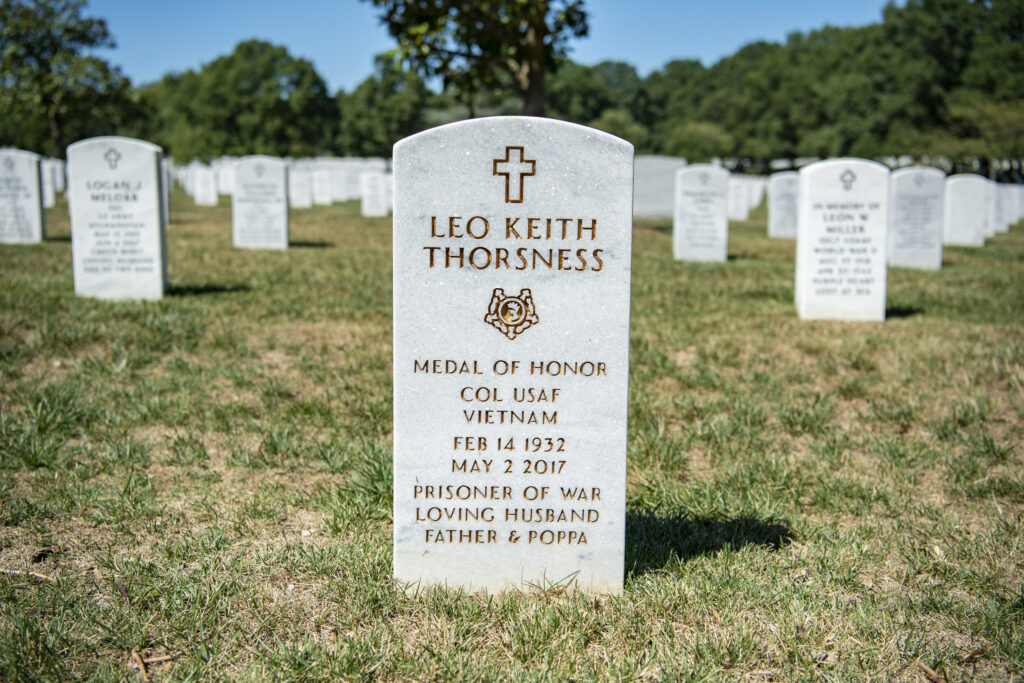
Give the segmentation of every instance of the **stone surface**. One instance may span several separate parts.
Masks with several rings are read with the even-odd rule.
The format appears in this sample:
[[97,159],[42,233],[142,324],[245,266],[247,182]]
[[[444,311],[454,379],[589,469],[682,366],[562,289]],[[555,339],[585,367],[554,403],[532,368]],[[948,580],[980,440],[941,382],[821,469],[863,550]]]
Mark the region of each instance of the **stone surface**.
[[333,174],[330,168],[320,165],[313,172],[313,200],[315,205],[328,205],[332,204],[334,200],[333,193]]
[[635,158],[633,211],[635,216],[649,218],[672,218],[674,211],[675,173],[686,165],[686,159],[676,157],[653,155],[640,155]]
[[774,238],[795,239],[797,232],[797,207],[799,184],[799,174],[794,171],[784,171],[772,174],[769,180],[768,197],[768,236]]
[[938,169],[923,167],[906,167],[893,172],[891,176],[891,208],[889,213],[888,256],[890,266],[920,269],[940,269],[942,261],[943,212],[945,179],[945,173]]
[[233,166],[232,222],[234,246],[240,248],[265,249],[287,249],[289,237],[289,224],[287,194],[287,164],[284,160],[270,156],[256,155],[239,158]]
[[748,220],[750,207],[750,195],[746,181],[741,177],[731,176],[729,182],[727,197],[727,215],[729,220],[742,221]]
[[67,148],[68,170],[68,197],[71,226],[75,293],[80,296],[108,299],[158,299],[163,295],[166,283],[165,231],[161,208],[161,148],[148,142],[120,137],[101,137],[78,141]]
[[675,212],[673,224],[673,255],[677,260],[723,262],[727,261],[728,223],[726,208],[730,174],[727,170],[705,164],[694,164],[676,171]]
[[989,216],[988,202],[989,198],[987,178],[974,174],[959,174],[948,177],[945,182],[944,205],[944,222],[943,241],[945,245],[956,246],[984,246]]
[[197,205],[204,206],[217,206],[219,199],[217,185],[217,176],[213,169],[201,165],[195,167],[192,174],[193,194],[193,199]]
[[56,187],[54,177],[55,173],[54,160],[50,159],[41,159],[41,188],[44,208],[54,208],[56,205]]
[[295,165],[288,168],[288,190],[289,208],[296,208],[300,209],[311,208],[313,204],[312,172],[304,165]]
[[367,217],[385,217],[389,214],[390,206],[389,194],[387,185],[389,181],[384,173],[380,171],[365,171],[360,176],[361,215]]
[[632,145],[606,133],[561,121],[527,116],[475,119],[434,128],[396,143],[394,151],[394,572],[397,579],[414,587],[436,584],[487,592],[568,582],[591,592],[618,593],[623,582],[633,158]]
[[26,151],[3,147],[0,151],[0,243],[13,244],[28,244],[41,242],[45,237],[45,216],[42,200],[41,159],[39,155]]
[[802,319],[827,319],[880,321],[885,319],[886,281],[887,216],[889,208],[889,168],[872,161],[843,158],[813,163],[800,170],[796,279],[796,300],[799,314]]

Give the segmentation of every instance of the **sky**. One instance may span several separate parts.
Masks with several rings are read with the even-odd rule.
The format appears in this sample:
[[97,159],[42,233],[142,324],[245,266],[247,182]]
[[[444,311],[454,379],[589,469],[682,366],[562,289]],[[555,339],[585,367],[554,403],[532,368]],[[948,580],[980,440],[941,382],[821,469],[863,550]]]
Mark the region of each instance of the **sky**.
[[[85,14],[105,18],[118,47],[98,54],[119,67],[137,85],[157,80],[167,73],[196,69],[220,56],[230,53],[238,42],[255,37],[286,46],[290,54],[310,60],[332,92],[340,88],[349,92],[373,72],[373,56],[394,47],[394,42],[380,24],[374,6],[358,0],[176,0],[170,3],[153,0],[89,0]],[[793,31],[809,31],[826,25],[855,26],[881,21],[884,0],[585,0],[590,20],[590,36],[572,42],[571,59],[588,66],[608,59],[631,63],[644,76],[674,59],[698,59],[708,66],[748,43],[760,40],[781,42]]]

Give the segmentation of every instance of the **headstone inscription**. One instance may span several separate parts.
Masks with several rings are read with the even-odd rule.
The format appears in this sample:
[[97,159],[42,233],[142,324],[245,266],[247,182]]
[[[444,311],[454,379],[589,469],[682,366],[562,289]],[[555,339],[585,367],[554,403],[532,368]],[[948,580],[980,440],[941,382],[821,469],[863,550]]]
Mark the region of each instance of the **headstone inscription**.
[[890,266],[920,269],[939,269],[942,263],[943,205],[944,201],[945,173],[938,169],[923,167],[905,167],[891,173],[891,207],[889,215],[888,242],[888,262]]
[[673,216],[674,208],[675,175],[678,170],[686,166],[686,159],[677,157],[654,155],[638,155],[635,160],[635,175],[633,208],[635,216],[649,218],[669,218]]
[[269,156],[255,155],[238,159],[233,166],[232,220],[234,246],[239,248],[262,249],[287,249],[289,237],[287,190],[287,163],[281,159]]
[[784,171],[772,174],[769,181],[768,200],[768,236],[774,238],[795,239],[797,231],[797,202],[799,183],[799,173],[794,171]]
[[0,150],[0,243],[13,244],[27,244],[38,243],[45,239],[45,216],[42,199],[41,164],[39,155],[31,152],[15,149],[5,148]]
[[107,299],[160,299],[166,287],[165,227],[161,207],[161,148],[148,142],[122,137],[98,137],[75,142],[67,148],[68,170],[68,196],[71,224],[74,282],[76,295]]
[[945,182],[944,205],[944,224],[943,241],[945,245],[956,246],[984,246],[989,215],[988,206],[988,180],[982,176],[974,174],[959,174],[948,177]]
[[618,593],[623,580],[633,146],[601,131],[551,119],[496,116],[444,125],[399,141],[394,147],[394,572],[397,579],[419,587],[434,584],[490,591],[566,582],[588,591]]
[[361,215],[365,217],[386,217],[390,210],[387,184],[388,180],[384,172],[378,171],[365,171],[360,176]]
[[725,262],[727,258],[728,224],[726,209],[730,173],[724,169],[705,164],[696,164],[677,170],[676,185],[675,214],[673,224],[673,253],[676,260]]
[[842,158],[813,163],[801,169],[800,178],[797,248],[796,299],[801,319],[830,319],[876,321],[885,320],[887,220],[889,205],[889,169],[876,162],[859,159]]

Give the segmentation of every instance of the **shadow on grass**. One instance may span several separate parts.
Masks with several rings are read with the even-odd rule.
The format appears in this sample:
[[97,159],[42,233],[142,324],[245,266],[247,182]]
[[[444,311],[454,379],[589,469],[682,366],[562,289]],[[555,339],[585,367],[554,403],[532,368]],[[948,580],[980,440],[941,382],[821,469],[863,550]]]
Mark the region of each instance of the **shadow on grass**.
[[289,241],[289,248],[329,248],[334,247],[334,243],[326,241]]
[[923,309],[916,306],[893,306],[891,307],[887,307],[885,315],[887,319],[901,319],[923,314]]
[[633,576],[664,569],[674,561],[684,562],[699,556],[714,553],[725,548],[738,549],[748,545],[762,546],[776,550],[792,541],[791,533],[785,525],[764,521],[751,517],[722,520],[678,516],[664,517],[650,511],[641,512],[627,511],[626,526],[626,566]]
[[729,253],[727,256],[727,261],[731,262],[739,260],[757,260],[759,259],[758,255],[752,253],[744,252],[740,252],[738,253]]
[[250,285],[241,285],[199,284],[201,285],[172,285],[167,288],[167,296],[176,297],[198,296],[212,294],[247,292],[251,291]]
[[58,235],[50,236],[48,235],[44,241],[47,242],[56,242],[71,243],[71,235]]

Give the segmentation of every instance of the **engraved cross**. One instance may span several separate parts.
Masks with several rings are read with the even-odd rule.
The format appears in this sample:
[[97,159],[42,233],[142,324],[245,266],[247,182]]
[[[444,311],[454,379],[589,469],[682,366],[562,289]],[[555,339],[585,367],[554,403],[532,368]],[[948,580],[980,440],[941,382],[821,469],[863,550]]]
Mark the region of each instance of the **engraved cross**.
[[844,190],[850,190],[853,184],[856,179],[856,175],[850,170],[846,169],[843,174],[840,175],[840,180],[844,187]]
[[117,164],[121,157],[121,156],[117,150],[113,148],[109,148],[104,155],[104,157],[108,163],[111,170],[117,169]]
[[[493,176],[505,176],[505,203],[522,203],[524,198],[524,181],[526,176],[534,176],[536,172],[536,160],[525,159],[523,146],[506,146],[504,159],[493,159]],[[511,158],[513,150],[518,153],[516,159]]]

